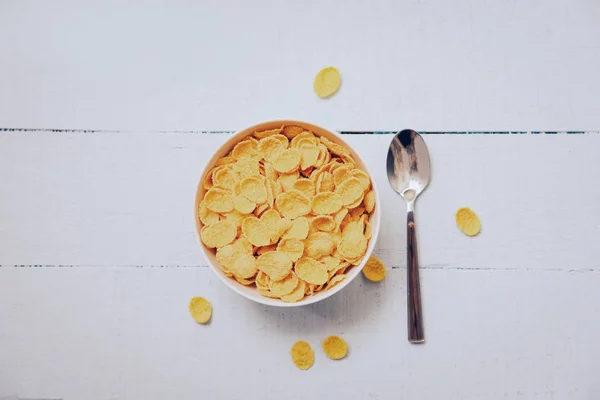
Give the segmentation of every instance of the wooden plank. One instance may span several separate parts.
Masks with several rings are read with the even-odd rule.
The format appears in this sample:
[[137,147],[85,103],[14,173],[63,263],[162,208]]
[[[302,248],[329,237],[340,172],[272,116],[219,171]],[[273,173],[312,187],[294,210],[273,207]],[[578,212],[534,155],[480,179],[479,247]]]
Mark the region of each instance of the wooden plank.
[[[24,397],[52,397],[81,400],[147,398],[304,399],[308,390],[322,398],[440,398],[501,400],[506,398],[553,399],[591,399],[600,395],[596,374],[600,366],[600,348],[594,344],[600,332],[595,316],[600,312],[600,273],[595,272],[426,269],[422,274],[427,342],[424,346],[411,345],[406,341],[405,270],[395,268],[381,284],[367,283],[361,276],[345,290],[320,304],[294,309],[280,309],[257,305],[228,290],[207,268],[30,268],[0,268],[0,339],[0,390]],[[296,370],[289,358],[290,345],[301,339],[309,341],[316,351],[316,364],[307,372]],[[337,363],[327,359],[320,349],[320,341],[329,334],[342,334],[350,344],[350,357]],[[214,318],[209,326],[196,325],[188,314],[187,303],[193,295],[205,295],[214,305]]]
[[[205,161],[216,147],[226,140],[227,135],[207,135],[155,133],[98,133],[0,132],[0,181],[5,184],[0,199],[0,264],[89,265],[205,265],[197,244],[193,222],[193,201],[196,185]],[[600,134],[581,135],[431,135],[426,137],[433,163],[433,181],[417,204],[417,220],[422,266],[434,268],[549,270],[590,270],[598,267],[600,248],[595,242],[600,235],[600,191],[595,183],[600,181]],[[349,135],[345,138],[360,151],[371,168],[381,193],[385,216],[377,249],[395,266],[405,265],[405,210],[403,201],[389,188],[383,162],[390,139],[388,135]],[[455,228],[454,213],[461,206],[470,206],[479,213],[483,224],[483,234],[470,241]]]

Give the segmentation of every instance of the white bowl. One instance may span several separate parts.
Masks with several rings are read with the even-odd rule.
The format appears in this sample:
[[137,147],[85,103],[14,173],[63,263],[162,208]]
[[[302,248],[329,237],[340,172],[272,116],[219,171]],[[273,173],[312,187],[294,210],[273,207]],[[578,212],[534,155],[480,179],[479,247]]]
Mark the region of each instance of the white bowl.
[[[213,271],[228,287],[246,298],[261,304],[282,307],[293,307],[311,304],[327,298],[342,290],[359,274],[372,253],[379,234],[380,226],[381,204],[379,193],[374,179],[363,160],[355,150],[343,140],[342,136],[334,132],[309,123],[291,120],[279,120],[260,123],[237,132],[222,145],[208,162],[200,178],[195,199],[194,216],[198,238],[205,258]],[[372,235],[363,259],[360,264],[348,269],[344,280],[329,290],[324,290],[295,303],[287,303],[280,300],[262,296],[254,286],[245,286],[233,279],[226,276],[217,260],[215,251],[205,246],[200,239],[200,231],[202,226],[197,214],[198,206],[204,195],[205,191],[202,184],[207,173],[211,170],[218,159],[228,154],[241,139],[252,134],[256,131],[279,128],[284,125],[297,125],[306,128],[318,136],[323,136],[334,142],[345,146],[351,150],[351,154],[358,166],[370,176],[376,200],[376,206],[369,220],[372,230]]]

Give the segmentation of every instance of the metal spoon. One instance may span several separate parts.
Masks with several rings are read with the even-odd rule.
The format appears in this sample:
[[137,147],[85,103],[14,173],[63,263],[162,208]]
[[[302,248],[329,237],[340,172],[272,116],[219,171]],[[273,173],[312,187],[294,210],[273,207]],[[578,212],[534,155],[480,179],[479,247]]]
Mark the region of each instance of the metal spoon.
[[403,197],[407,204],[407,276],[408,284],[407,288],[408,322],[408,340],[412,343],[424,343],[424,332],[423,327],[419,275],[417,242],[414,218],[414,204],[417,197],[426,187],[430,179],[430,160],[428,150],[422,137],[416,132],[412,130],[402,130],[394,136],[390,145],[387,158],[387,169],[388,179],[393,189]]

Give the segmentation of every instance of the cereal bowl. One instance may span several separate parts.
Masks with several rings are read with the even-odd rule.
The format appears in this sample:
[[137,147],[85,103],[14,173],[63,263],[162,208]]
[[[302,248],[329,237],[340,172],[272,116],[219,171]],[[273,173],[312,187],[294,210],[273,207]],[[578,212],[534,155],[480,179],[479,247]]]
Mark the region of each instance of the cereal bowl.
[[289,307],[311,304],[329,297],[346,287],[360,272],[373,251],[379,233],[381,208],[379,194],[373,176],[358,153],[347,144],[339,134],[312,124],[293,120],[278,120],[258,124],[237,132],[219,148],[208,162],[200,178],[195,199],[194,218],[201,248],[210,267],[228,287],[246,298],[265,305]]

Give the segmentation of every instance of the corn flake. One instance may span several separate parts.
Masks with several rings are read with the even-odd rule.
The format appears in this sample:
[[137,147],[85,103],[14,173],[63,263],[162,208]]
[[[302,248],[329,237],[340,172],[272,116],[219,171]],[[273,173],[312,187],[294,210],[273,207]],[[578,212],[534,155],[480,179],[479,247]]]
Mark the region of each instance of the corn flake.
[[304,248],[305,254],[312,258],[317,259],[331,254],[335,247],[335,243],[332,237],[332,235],[326,232],[316,232],[308,236],[304,243],[305,249]]
[[338,193],[342,199],[342,205],[348,205],[353,203],[360,199],[364,192],[363,187],[359,179],[353,177],[348,179],[347,179],[338,185],[336,187],[335,193]]
[[334,67],[326,67],[319,72],[315,78],[313,85],[314,90],[317,95],[321,98],[327,98],[331,96],[337,92],[341,84],[341,77],[339,71]]
[[288,139],[292,139],[298,135],[306,130],[306,129],[303,128],[299,126],[290,125],[288,126],[284,126],[282,132],[282,134],[286,136]]
[[316,229],[321,231],[330,232],[334,230],[336,226],[336,223],[334,219],[331,215],[319,215],[312,219],[311,226]]
[[298,168],[300,164],[301,158],[301,154],[299,150],[294,148],[290,149],[286,149],[273,158],[273,167],[277,172],[284,173],[288,173]]
[[287,295],[291,293],[298,285],[298,278],[296,274],[292,271],[283,279],[279,281],[271,281],[269,288],[272,294],[279,297]]
[[229,212],[229,211],[233,210],[233,202],[231,192],[227,190],[215,187],[213,187],[205,193],[204,199],[204,203],[208,209],[214,212],[219,213]]
[[289,190],[291,191],[284,192],[278,195],[275,201],[276,206],[279,211],[284,217],[292,219],[308,214],[311,210],[310,199],[304,194],[297,190]]
[[237,228],[235,224],[228,220],[222,220],[211,225],[207,225],[202,228],[200,234],[202,242],[209,248],[222,247],[232,242],[237,237]]
[[333,214],[339,211],[343,204],[343,198],[338,193],[334,192],[322,192],[313,197],[311,206],[312,210],[315,214]]
[[211,319],[212,311],[212,307],[209,301],[202,297],[197,296],[192,298],[189,304],[189,311],[196,322],[202,324],[206,324]]
[[297,239],[302,240],[307,238],[309,230],[309,223],[307,217],[299,217],[293,220],[292,220],[290,228],[282,235],[282,239]]
[[254,216],[248,216],[243,220],[241,225],[243,233],[250,243],[255,246],[265,246],[271,244],[270,236],[270,232],[266,224],[262,221]]
[[240,183],[240,188],[241,194],[250,200],[254,202],[259,204],[263,203],[267,201],[267,192],[264,181],[258,177],[251,177],[243,179]]
[[299,301],[303,299],[305,295],[306,283],[303,281],[299,279],[298,284],[298,286],[291,293],[287,295],[281,296],[281,300],[285,302],[295,302]]
[[347,355],[348,349],[347,343],[339,336],[328,336],[322,343],[322,347],[325,353],[330,359],[337,360],[344,358]]
[[198,216],[203,225],[210,225],[215,223],[219,221],[221,219],[220,218],[219,214],[212,211],[208,209],[203,201],[199,203],[198,210]]
[[254,133],[254,137],[258,139],[262,139],[268,137],[279,134],[282,130],[282,128],[278,128],[274,129],[271,129],[262,131],[258,131]]
[[307,196],[311,197],[315,195],[315,185],[310,179],[304,178],[302,178],[295,181],[292,186],[292,189],[297,190],[303,193]]
[[307,283],[312,284],[319,285],[323,284],[327,282],[328,276],[326,268],[323,264],[316,260],[312,258],[308,257],[303,257],[298,260],[295,265],[295,271],[298,277]]
[[285,278],[292,270],[292,260],[284,253],[276,251],[272,251],[263,254],[257,258],[257,268],[267,274],[272,281],[278,281]]
[[374,282],[378,282],[384,279],[386,275],[386,269],[383,263],[377,257],[371,256],[365,265],[362,272],[367,279]]
[[297,239],[291,238],[293,239],[282,239],[277,246],[277,251],[283,252],[294,262],[295,262],[302,257],[304,250],[304,243]]
[[480,233],[481,228],[481,224],[478,215],[474,211],[469,208],[464,207],[459,209],[456,213],[456,223],[459,229],[465,234],[469,236],[475,236]]
[[256,206],[255,202],[250,200],[246,197],[240,194],[233,197],[233,205],[235,210],[242,214],[249,214],[253,212]]

